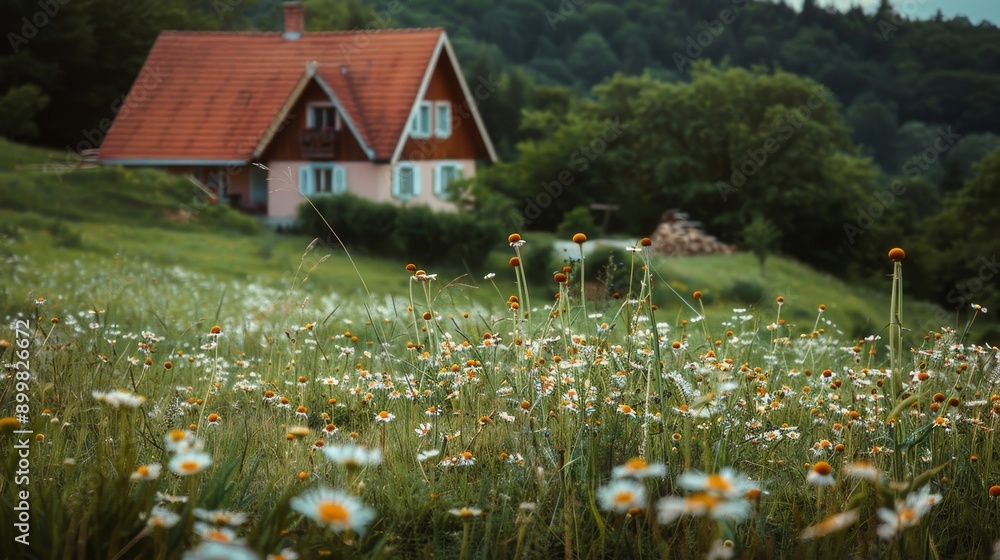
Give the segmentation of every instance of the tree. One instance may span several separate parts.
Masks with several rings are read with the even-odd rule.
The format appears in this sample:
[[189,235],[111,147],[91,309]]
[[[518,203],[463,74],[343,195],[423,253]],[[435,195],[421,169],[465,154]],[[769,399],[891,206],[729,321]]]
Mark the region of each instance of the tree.
[[781,233],[774,223],[760,215],[756,215],[753,220],[743,231],[743,242],[746,247],[750,249],[757,258],[759,262],[762,275],[766,277],[765,263],[768,256],[777,242],[781,237]]

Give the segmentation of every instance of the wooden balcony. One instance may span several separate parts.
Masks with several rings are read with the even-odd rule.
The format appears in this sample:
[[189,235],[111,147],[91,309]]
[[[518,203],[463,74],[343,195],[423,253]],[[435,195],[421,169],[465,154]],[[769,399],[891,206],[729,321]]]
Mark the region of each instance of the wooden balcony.
[[326,160],[335,159],[337,152],[337,131],[327,128],[321,129],[306,129],[301,131],[300,136],[300,145],[303,159]]

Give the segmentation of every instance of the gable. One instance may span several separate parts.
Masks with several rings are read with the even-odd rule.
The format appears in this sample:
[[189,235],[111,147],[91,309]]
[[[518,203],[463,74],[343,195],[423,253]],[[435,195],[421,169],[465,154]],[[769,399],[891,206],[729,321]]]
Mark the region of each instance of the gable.
[[280,33],[208,32],[165,32],[160,35],[99,151],[103,162],[168,165],[172,162],[250,162],[256,149],[269,134],[301,80],[307,63],[314,61],[317,82],[328,87],[354,125],[363,144],[371,147],[373,159],[389,159],[397,145],[430,61],[444,34],[441,29],[419,29],[325,33],[308,33],[296,40],[285,40]]

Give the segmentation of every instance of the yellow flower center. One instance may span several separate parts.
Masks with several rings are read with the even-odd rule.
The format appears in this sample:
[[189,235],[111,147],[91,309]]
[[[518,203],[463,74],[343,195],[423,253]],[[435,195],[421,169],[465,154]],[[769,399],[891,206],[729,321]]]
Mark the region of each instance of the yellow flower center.
[[646,468],[648,465],[646,461],[640,458],[633,458],[626,462],[625,465],[628,468],[632,470],[638,470]]
[[324,502],[319,505],[318,509],[319,517],[321,521],[328,524],[347,525],[349,518],[349,513],[345,507],[341,504],[336,502]]
[[149,470],[148,466],[144,465],[143,465],[139,467],[138,466],[137,472],[139,475],[145,477],[149,475]]
[[199,467],[199,462],[194,460],[188,460],[180,463],[179,467],[181,471],[186,472],[196,472]]
[[706,484],[706,488],[723,492],[731,489],[731,485],[726,478],[718,474],[713,474],[708,477]]
[[629,491],[622,491],[615,495],[613,501],[617,504],[621,504],[630,503],[633,501],[634,497],[633,493]]

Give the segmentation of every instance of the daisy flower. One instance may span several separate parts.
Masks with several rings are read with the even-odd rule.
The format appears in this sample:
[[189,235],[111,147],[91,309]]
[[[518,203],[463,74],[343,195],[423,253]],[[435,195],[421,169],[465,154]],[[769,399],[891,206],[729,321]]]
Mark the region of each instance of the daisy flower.
[[143,481],[151,481],[157,479],[162,469],[162,465],[158,463],[153,463],[148,465],[140,465],[130,476],[130,480],[134,482]]
[[169,529],[178,523],[181,517],[180,515],[168,509],[158,506],[154,506],[149,515],[147,522],[147,526],[151,528]]
[[429,449],[424,451],[419,452],[416,457],[419,462],[422,462],[434,457],[438,456],[441,452],[437,449]]
[[807,476],[807,482],[818,485],[832,485],[836,482],[833,476],[833,470],[830,464],[825,461],[818,461],[813,466]]
[[602,509],[619,513],[626,513],[633,508],[644,508],[646,504],[646,489],[644,485],[635,481],[623,479],[613,481],[609,484],[598,489],[597,496]]
[[184,553],[181,560],[259,560],[257,555],[253,550],[241,545],[225,543],[213,540],[206,540],[195,548]]
[[879,537],[885,540],[889,540],[902,533],[905,529],[918,525],[923,517],[930,509],[934,505],[940,502],[943,497],[939,494],[930,494],[930,485],[925,485],[919,491],[908,494],[903,502],[896,502],[895,509],[879,508],[878,516],[882,523],[877,530]]
[[382,455],[379,449],[368,449],[363,447],[352,445],[332,445],[334,446],[324,447],[323,451],[327,458],[336,463],[351,468],[355,468],[370,465],[379,465],[382,461]]
[[712,492],[696,492],[685,497],[669,496],[660,499],[657,504],[657,519],[662,524],[670,524],[683,515],[702,516],[706,515],[718,520],[728,520],[741,521],[749,517],[751,510],[750,503],[744,499],[727,500]]
[[269,554],[266,558],[266,560],[297,560],[300,556],[291,548],[285,548],[280,552],[276,554]]
[[464,519],[468,519],[479,516],[483,514],[483,510],[479,508],[471,507],[464,507],[460,508],[455,508],[449,509],[449,513],[456,516]]
[[375,415],[375,422],[381,422],[388,423],[392,421],[395,417],[395,415],[390,413],[385,410],[383,410]]
[[641,458],[632,458],[623,465],[618,466],[613,469],[612,474],[613,478],[632,477],[636,478],[657,477],[664,477],[666,474],[666,468],[664,464],[660,463],[650,464]]
[[859,510],[856,509],[836,514],[829,516],[819,523],[807,528],[800,534],[799,539],[806,540],[822,536],[841,531],[857,523],[859,519]]
[[413,429],[418,437],[425,437],[433,427],[429,424],[421,423],[418,428]]
[[358,499],[338,490],[333,490],[326,487],[319,487],[306,492],[291,499],[290,504],[292,509],[310,518],[319,525],[331,528],[334,532],[341,533],[348,530],[352,530],[359,534],[363,534],[366,528],[376,518],[376,512]]
[[209,467],[212,463],[212,457],[208,454],[203,452],[190,450],[179,453],[172,458],[169,465],[171,471],[180,476],[186,476],[196,474]]
[[693,471],[683,473],[678,479],[678,484],[687,490],[707,492],[725,499],[739,499],[744,498],[749,490],[756,488],[755,483],[746,479],[738,478],[735,472],[729,468],[722,468],[719,473],[710,474]]
[[237,544],[241,542],[234,530],[228,527],[218,527],[214,525],[200,521],[194,523],[194,532],[201,538],[206,541],[214,541],[229,544]]
[[195,508],[194,515],[200,520],[218,525],[223,525],[238,526],[247,522],[248,518],[246,513],[223,510],[207,510],[200,508]]
[[146,397],[121,390],[115,390],[104,393],[97,391],[93,391],[92,396],[99,402],[115,409],[127,408],[132,409],[137,408],[146,401]]

